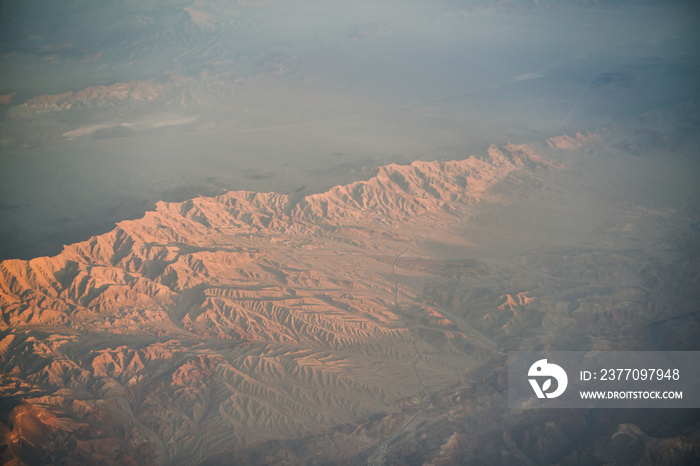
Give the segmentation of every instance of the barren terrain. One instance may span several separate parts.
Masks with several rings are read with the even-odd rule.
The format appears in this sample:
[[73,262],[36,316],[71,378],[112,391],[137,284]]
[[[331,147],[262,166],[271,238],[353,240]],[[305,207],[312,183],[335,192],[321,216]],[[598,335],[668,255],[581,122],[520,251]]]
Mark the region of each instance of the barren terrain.
[[311,464],[522,465],[700,464],[700,416],[697,410],[507,409],[506,353],[525,350],[700,350],[700,108],[699,9],[690,1],[559,0],[319,1],[122,0],[113,2],[7,0],[0,11],[0,464]]
[[[678,214],[659,205],[656,211],[637,199],[639,186],[619,186],[619,180],[636,180],[648,161],[614,156],[604,163],[605,172],[627,173],[611,184],[585,161],[609,146],[595,135],[551,139],[547,144],[492,146],[483,157],[449,162],[426,162],[378,167],[371,178],[303,197],[238,191],[176,203],[161,203],[141,219],[120,222],[113,231],[64,248],[59,256],[1,262],[2,386],[6,412],[5,459],[28,462],[187,463],[218,462],[232,455],[255,462],[364,461],[379,463],[400,454],[395,442],[422,433],[427,421],[453,433],[437,451],[425,450],[434,461],[492,453],[464,450],[465,437],[443,423],[466,422],[475,427],[488,420],[494,430],[506,419],[502,379],[485,392],[467,393],[503,368],[506,351],[551,348],[575,350],[659,348],[669,335],[647,329],[687,316],[696,301],[689,295],[670,306],[662,264],[675,260],[668,226],[679,221]],[[553,454],[549,449],[528,454],[517,441],[504,459]],[[285,456],[277,443],[306,438],[303,449]],[[660,173],[655,183],[684,185],[681,179]],[[596,174],[596,186],[577,187],[585,174]],[[666,347],[693,343],[676,337]]]

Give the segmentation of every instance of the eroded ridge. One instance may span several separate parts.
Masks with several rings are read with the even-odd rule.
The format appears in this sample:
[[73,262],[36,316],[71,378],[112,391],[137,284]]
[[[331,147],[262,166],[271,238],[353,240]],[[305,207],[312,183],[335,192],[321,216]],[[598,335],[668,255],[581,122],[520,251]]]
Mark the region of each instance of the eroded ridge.
[[[420,301],[412,287],[396,281],[395,257],[447,223],[468,217],[478,202],[495,199],[489,189],[519,167],[549,165],[526,146],[492,147],[486,158],[447,162],[419,162],[381,167],[373,178],[305,197],[299,202],[275,193],[231,192],[215,197],[201,197],[181,203],[161,203],[141,219],[121,222],[113,231],[64,248],[58,256],[0,263],[2,393],[17,404],[10,415],[13,429],[4,433],[15,457],[50,462],[66,456],[79,460],[115,463],[192,462],[257,441],[302,435],[378,412],[391,411],[395,402],[456,379],[492,348],[442,312]],[[401,273],[417,284],[428,272],[407,266]],[[419,354],[421,367],[417,378],[415,364]]]

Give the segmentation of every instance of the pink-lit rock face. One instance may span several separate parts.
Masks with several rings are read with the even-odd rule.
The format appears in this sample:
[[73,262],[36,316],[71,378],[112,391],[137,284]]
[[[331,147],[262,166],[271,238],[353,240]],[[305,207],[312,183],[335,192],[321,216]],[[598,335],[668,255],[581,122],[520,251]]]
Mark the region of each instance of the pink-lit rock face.
[[[514,159],[495,149],[485,161],[474,158],[451,162],[427,162],[381,167],[373,178],[294,201],[283,195],[236,192],[178,203],[163,203],[140,219],[121,222],[113,231],[64,248],[59,256],[2,262],[1,293],[5,394],[23,397],[23,404],[16,408],[8,443],[18,458],[71,456],[96,461],[172,461],[179,458],[202,459],[231,448],[242,449],[262,439],[293,438],[394,409],[390,406],[408,396],[420,396],[423,382],[435,387],[459,380],[464,371],[479,364],[477,355],[498,354],[487,336],[471,343],[461,324],[424,302],[396,279],[399,273],[419,283],[431,275],[427,271],[402,269],[399,260],[407,248],[418,248],[427,237],[435,242],[492,196],[491,188],[517,169]],[[415,378],[416,350],[427,360],[420,381]],[[76,439],[84,448],[70,453],[58,437]],[[105,425],[99,436],[82,427],[86,421]]]
[[[509,144],[500,148],[493,145],[483,159],[381,166],[372,178],[294,200],[285,195],[239,191],[160,205],[140,219],[123,221],[112,231],[66,247],[59,256],[1,262],[0,301],[3,311],[1,349],[3,395],[13,400],[5,430],[6,457],[27,462],[66,460],[115,463],[222,462],[224,457],[254,458],[262,451],[269,451],[268,463],[285,454],[281,442],[294,441],[307,446],[294,450],[294,461],[306,462],[312,455],[305,448],[319,448],[323,458],[350,461],[399,461],[404,449],[386,449],[383,443],[399,440],[403,425],[417,436],[406,448],[437,440],[440,448],[427,450],[426,457],[451,463],[466,454],[474,459],[504,448],[515,459],[526,437],[506,442],[478,433],[489,448],[479,454],[469,449],[455,423],[502,422],[503,380],[487,389],[477,388],[491,377],[500,380],[505,351],[552,347],[574,349],[642,348],[653,343],[632,336],[641,329],[679,313],[642,303],[651,291],[632,269],[643,266],[652,271],[647,258],[621,248],[637,224],[650,222],[615,206],[589,208],[603,218],[589,223],[587,210],[562,211],[556,222],[585,221],[612,249],[604,253],[570,248],[580,240],[573,234],[564,250],[551,244],[549,211],[565,208],[569,201],[540,187],[572,186],[567,161],[583,152]],[[533,435],[562,435],[561,442],[526,453],[535,460],[579,450],[569,420],[555,416],[546,421],[553,426]],[[652,243],[659,233],[650,229],[639,241]],[[512,197],[526,187],[534,198]],[[572,231],[589,238],[592,233],[574,225]],[[506,218],[510,229],[499,226]]]
[[2,2],[0,24],[0,464],[698,464],[698,413],[682,411],[515,411],[506,409],[506,353],[521,350],[697,350],[698,344],[699,129],[697,37],[700,15],[690,1],[644,2],[556,0],[370,2],[173,0],[166,2],[48,2],[27,0]]

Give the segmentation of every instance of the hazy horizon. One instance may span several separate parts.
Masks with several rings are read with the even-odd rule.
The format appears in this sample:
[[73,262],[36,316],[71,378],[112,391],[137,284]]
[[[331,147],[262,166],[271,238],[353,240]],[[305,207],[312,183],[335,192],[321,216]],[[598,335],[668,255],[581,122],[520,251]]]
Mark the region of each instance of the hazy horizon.
[[[525,409],[509,407],[510,355],[515,352],[700,351],[700,9],[692,2],[552,0],[326,1],[120,0],[116,2],[9,0],[0,6],[0,463],[19,464],[447,464],[694,464],[700,461],[700,412],[694,399],[663,407],[546,409],[537,407],[530,372],[522,381]],[[683,367],[681,381],[700,381],[700,373]]]
[[[416,160],[448,160],[484,155],[489,144],[539,142],[562,134],[620,128],[629,133],[651,125],[638,119],[649,111],[667,107],[671,121],[683,120],[675,108],[684,101],[697,102],[696,19],[690,5],[614,2],[591,8],[576,2],[535,5],[517,1],[495,7],[489,2],[402,2],[278,3],[229,7],[215,2],[117,3],[107,8],[67,1],[35,8],[31,2],[3,2],[0,93],[9,97],[0,106],[1,205],[0,258],[27,258],[58,253],[62,246],[109,230],[116,221],[137,217],[161,200],[179,201],[198,195],[230,190],[294,192],[305,186],[306,192],[321,191],[357,177],[361,167]],[[102,96],[58,108],[25,106],[28,99],[135,81],[154,88],[142,95]],[[661,133],[678,128],[650,128]]]

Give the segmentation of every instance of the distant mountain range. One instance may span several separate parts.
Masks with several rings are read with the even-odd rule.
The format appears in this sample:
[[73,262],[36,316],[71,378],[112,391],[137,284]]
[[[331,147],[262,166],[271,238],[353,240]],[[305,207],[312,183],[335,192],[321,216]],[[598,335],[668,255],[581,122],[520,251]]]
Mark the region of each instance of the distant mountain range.
[[697,8],[689,2],[610,0],[449,0],[434,2],[227,2],[207,0],[92,2],[5,1],[0,9],[0,248],[0,297],[0,464],[414,464],[437,465],[466,464],[700,464],[700,416],[697,410],[514,410],[507,408],[507,353],[514,350],[700,350],[700,212],[697,149],[700,138],[696,50]]

